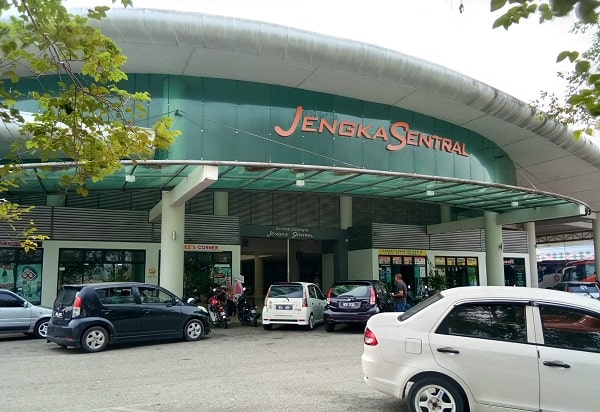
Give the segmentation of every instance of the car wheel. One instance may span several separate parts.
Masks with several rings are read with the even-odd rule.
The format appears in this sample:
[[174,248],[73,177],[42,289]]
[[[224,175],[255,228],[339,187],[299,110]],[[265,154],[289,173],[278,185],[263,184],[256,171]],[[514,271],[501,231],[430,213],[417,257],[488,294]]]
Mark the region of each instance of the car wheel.
[[335,324],[334,323],[326,322],[325,325],[325,330],[328,332],[333,332],[335,328]]
[[266,330],[272,330],[272,325],[270,324],[263,324],[263,329]]
[[100,326],[93,326],[85,331],[82,335],[80,342],[82,350],[89,353],[95,352],[99,352],[105,349],[109,342],[109,337],[108,333],[106,329]]
[[185,340],[190,341],[196,341],[202,338],[204,331],[204,327],[202,323],[199,319],[191,319],[186,322],[184,329],[184,336]]
[[464,411],[466,406],[461,393],[455,384],[443,378],[433,377],[429,377],[417,381],[413,384],[408,394],[408,409],[412,412],[434,411],[455,412]]
[[315,326],[314,323],[314,317],[312,313],[309,318],[308,323],[306,326],[306,330],[311,331],[309,330],[313,330]]
[[47,333],[49,321],[49,319],[41,319],[36,323],[34,333],[34,337],[37,339],[43,339],[47,337]]

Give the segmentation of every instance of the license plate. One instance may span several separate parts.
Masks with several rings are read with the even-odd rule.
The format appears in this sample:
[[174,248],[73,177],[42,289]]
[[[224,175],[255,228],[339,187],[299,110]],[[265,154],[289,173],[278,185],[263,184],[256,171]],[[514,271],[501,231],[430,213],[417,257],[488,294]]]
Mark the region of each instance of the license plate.
[[339,303],[340,307],[345,308],[354,308],[359,306],[359,304],[354,302],[341,302]]
[[275,309],[278,310],[291,310],[292,308],[292,306],[290,305],[276,305]]

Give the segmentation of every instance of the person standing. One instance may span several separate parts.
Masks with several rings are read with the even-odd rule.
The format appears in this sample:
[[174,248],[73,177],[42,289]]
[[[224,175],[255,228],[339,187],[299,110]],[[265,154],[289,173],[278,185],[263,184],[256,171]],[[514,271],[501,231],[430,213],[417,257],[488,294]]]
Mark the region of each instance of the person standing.
[[402,279],[402,274],[398,273],[395,276],[395,291],[393,295],[397,312],[404,312],[406,309],[408,289],[406,283]]

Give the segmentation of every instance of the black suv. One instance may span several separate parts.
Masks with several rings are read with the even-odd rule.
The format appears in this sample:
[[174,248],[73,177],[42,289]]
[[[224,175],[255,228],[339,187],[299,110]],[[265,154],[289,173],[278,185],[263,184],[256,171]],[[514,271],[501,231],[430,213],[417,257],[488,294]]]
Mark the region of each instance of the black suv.
[[373,315],[382,312],[391,312],[395,311],[394,301],[391,293],[384,283],[376,280],[345,280],[343,281],[336,281],[329,290],[327,296],[327,304],[324,315],[325,321],[325,329],[329,332],[334,331],[336,324],[366,324],[367,320]]
[[132,282],[110,282],[91,284],[67,285],[61,286],[54,304],[47,332],[47,342],[53,342],[64,347],[75,347],[87,352],[98,352],[106,348],[109,344],[135,341],[180,338],[190,341],[195,341],[211,334],[208,315],[195,305],[188,304],[169,291],[156,285]]

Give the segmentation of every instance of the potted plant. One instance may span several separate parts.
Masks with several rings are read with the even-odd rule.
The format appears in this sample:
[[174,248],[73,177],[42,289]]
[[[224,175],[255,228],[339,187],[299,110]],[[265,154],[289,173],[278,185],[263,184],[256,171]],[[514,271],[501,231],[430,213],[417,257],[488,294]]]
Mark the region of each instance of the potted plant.
[[447,289],[449,286],[448,280],[444,271],[442,270],[438,270],[435,266],[431,265],[429,270],[428,275],[425,279],[425,283],[427,287],[429,296],[436,293],[436,292]]

